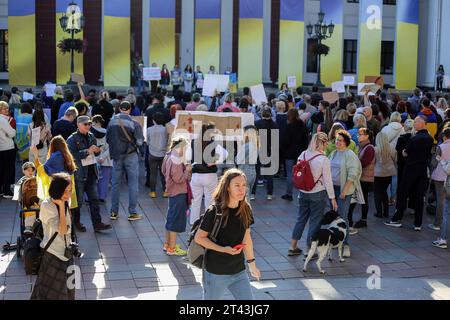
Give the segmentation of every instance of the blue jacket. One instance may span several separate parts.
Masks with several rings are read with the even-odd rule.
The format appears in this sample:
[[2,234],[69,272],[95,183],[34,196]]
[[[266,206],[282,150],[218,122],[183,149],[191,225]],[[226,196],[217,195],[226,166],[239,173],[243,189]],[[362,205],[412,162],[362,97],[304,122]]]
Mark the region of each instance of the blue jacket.
[[74,103],[72,102],[64,102],[61,106],[58,113],[58,119],[60,119],[64,117],[65,113],[70,107],[74,106]]
[[[71,135],[67,141],[68,147],[71,153],[74,158],[77,168],[75,175],[75,181],[86,181],[88,177],[89,167],[93,166],[95,174],[95,180],[98,176],[97,166],[95,164],[88,166],[82,167],[82,159],[86,159],[89,155],[88,149],[93,145],[97,146],[96,137],[89,131],[87,135],[83,135],[77,131]],[[95,155],[98,156],[98,154]]]
[[67,172],[67,171],[64,164],[65,160],[61,152],[59,151],[55,151],[57,152],[52,153],[49,158],[44,165],[44,169],[47,175],[50,176],[54,174],[65,172],[64,173],[74,174],[71,172]]
[[[111,120],[109,124],[107,129],[106,140],[110,147],[110,156],[112,160],[117,160],[123,155],[133,154],[137,151],[136,148],[142,146],[144,142],[143,130],[140,124],[132,119],[129,115],[123,114],[122,113],[114,116]],[[124,133],[120,125],[119,119],[121,120],[124,127],[132,141],[132,144],[130,142]]]

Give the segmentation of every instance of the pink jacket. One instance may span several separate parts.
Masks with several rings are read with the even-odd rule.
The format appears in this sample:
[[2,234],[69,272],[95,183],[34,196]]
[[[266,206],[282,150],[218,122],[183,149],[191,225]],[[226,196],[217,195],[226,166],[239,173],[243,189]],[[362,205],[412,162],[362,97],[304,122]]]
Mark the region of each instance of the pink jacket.
[[441,182],[445,182],[447,177],[447,174],[443,167],[441,163],[442,161],[447,162],[450,158],[450,140],[447,140],[438,147],[441,151],[441,158],[438,165],[437,166],[433,172],[431,178],[435,181]]
[[187,186],[189,177],[189,173],[186,169],[185,165],[181,162],[179,158],[169,153],[166,156],[163,161],[162,172],[165,178],[166,184],[166,191],[171,198],[180,194],[187,194],[188,192]]

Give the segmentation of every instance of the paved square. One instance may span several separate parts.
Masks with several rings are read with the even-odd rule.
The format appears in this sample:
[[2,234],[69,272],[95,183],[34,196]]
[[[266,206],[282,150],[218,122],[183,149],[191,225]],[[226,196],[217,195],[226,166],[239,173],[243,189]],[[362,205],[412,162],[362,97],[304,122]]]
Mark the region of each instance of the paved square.
[[[324,276],[320,275],[314,263],[310,264],[308,273],[302,273],[303,258],[286,256],[297,211],[298,202],[289,203],[280,199],[285,187],[285,180],[275,179],[275,200],[265,201],[265,188],[258,188],[256,201],[252,202],[255,218],[255,224],[252,231],[258,267],[262,270],[262,281],[251,281],[256,299],[422,299],[450,299],[450,251],[432,247],[431,242],[437,237],[436,233],[425,228],[420,233],[412,230],[412,216],[406,216],[404,228],[398,229],[385,227],[382,220],[375,219],[369,211],[369,227],[351,238],[352,257],[344,263],[324,261],[323,266],[328,274]],[[131,223],[127,221],[127,193],[123,188],[119,221],[112,222],[113,230],[101,234],[93,232],[87,208],[83,207],[82,220],[88,229],[87,233],[79,234],[79,240],[84,256],[79,262],[82,274],[82,287],[76,294],[76,299],[202,299],[201,271],[187,265],[183,258],[166,256],[162,250],[167,199],[150,199],[146,188],[141,184],[139,198],[139,212],[145,215],[143,220]],[[35,276],[25,276],[23,262],[12,252],[0,256],[0,299],[29,299]],[[14,241],[19,233],[19,222],[16,203],[8,200],[0,200],[0,241]],[[367,284],[370,276],[367,272],[368,266],[379,266],[381,273],[381,290],[369,290]],[[103,221],[109,221],[107,206],[102,208]],[[187,232],[179,237],[181,244],[185,246]],[[305,248],[305,238],[300,243],[301,248]],[[426,216],[424,225],[432,221]]]

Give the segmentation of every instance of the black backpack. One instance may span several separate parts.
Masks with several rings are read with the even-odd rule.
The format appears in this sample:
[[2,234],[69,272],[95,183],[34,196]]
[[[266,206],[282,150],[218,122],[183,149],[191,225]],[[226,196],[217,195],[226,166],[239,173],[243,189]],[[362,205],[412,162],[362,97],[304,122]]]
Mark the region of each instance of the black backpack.
[[[40,245],[41,244],[41,240],[36,234],[32,236],[25,241],[23,250],[24,250],[23,256],[24,260],[25,267],[25,271],[27,275],[37,275],[41,264],[42,258],[44,254],[48,249],[58,234],[58,232],[55,232],[46,245],[43,250]],[[40,221],[37,222],[40,223]]]

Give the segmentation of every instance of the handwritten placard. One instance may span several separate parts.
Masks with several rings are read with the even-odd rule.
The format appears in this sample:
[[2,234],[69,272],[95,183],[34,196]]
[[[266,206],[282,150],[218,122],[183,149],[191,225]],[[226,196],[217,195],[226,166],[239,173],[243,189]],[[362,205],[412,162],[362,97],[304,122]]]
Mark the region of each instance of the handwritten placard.
[[264,104],[268,102],[267,99],[266,92],[265,92],[263,84],[258,84],[260,85],[253,86],[250,88],[252,97],[256,104],[257,105],[259,105]]

